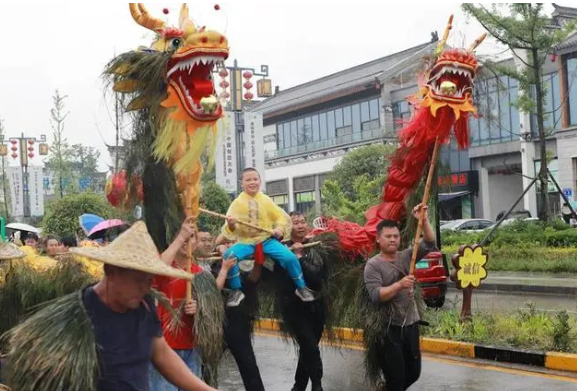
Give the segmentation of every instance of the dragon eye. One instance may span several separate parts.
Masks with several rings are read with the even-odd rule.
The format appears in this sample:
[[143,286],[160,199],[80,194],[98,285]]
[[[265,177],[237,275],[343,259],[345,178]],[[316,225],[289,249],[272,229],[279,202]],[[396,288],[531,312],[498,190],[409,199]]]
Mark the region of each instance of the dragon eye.
[[181,38],[174,38],[173,40],[172,38],[171,44],[173,48],[177,48],[181,45],[182,41]]

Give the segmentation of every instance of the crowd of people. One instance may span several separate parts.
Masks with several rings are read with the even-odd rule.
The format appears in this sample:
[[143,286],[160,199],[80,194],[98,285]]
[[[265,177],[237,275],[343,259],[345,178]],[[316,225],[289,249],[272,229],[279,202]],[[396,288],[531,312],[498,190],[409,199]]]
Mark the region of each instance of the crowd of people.
[[[319,345],[325,325],[326,309],[322,297],[327,258],[320,267],[310,268],[309,250],[304,246],[311,240],[310,229],[304,215],[298,212],[286,213],[260,191],[260,175],[253,169],[246,169],[242,176],[243,193],[232,203],[221,231],[216,237],[187,220],[183,221],[179,232],[160,257],[144,223],[138,222],[109,244],[95,247],[79,247],[74,238],[45,237],[41,241],[36,234],[29,234],[22,244],[51,258],[67,252],[104,263],[103,276],[99,282],[82,290],[82,305],[91,322],[98,353],[98,368],[97,391],[134,390],[164,391],[169,390],[216,390],[202,381],[204,370],[202,355],[195,342],[203,335],[194,336],[194,322],[200,306],[194,296],[187,300],[187,281],[194,280],[194,275],[210,271],[224,299],[223,347],[232,353],[247,391],[265,391],[264,385],[252,344],[253,323],[258,314],[257,285],[262,275],[266,255],[274,261],[274,278],[278,302],[285,310],[283,319],[299,346],[298,361],[292,391],[305,391],[310,381],[313,391],[322,391],[323,365]],[[405,390],[419,378],[420,369],[419,333],[417,325],[420,317],[413,303],[414,276],[408,275],[412,250],[399,251],[400,235],[398,226],[392,221],[383,221],[378,227],[377,245],[381,251],[366,264],[364,279],[368,295],[377,308],[392,306],[398,310],[391,315],[382,339],[375,348],[379,351],[379,363],[388,391]],[[426,218],[424,225],[424,235],[419,251],[419,257],[434,249],[434,234]],[[167,308],[147,295],[151,287],[161,293],[173,308]],[[249,268],[240,268],[239,263],[252,256],[254,260]],[[262,230],[243,225],[242,221],[254,221]],[[178,328],[171,327],[173,316],[180,316]],[[29,340],[41,339],[45,336],[41,333],[27,336]],[[190,249],[197,262],[188,263]],[[176,315],[173,310],[184,309]]]

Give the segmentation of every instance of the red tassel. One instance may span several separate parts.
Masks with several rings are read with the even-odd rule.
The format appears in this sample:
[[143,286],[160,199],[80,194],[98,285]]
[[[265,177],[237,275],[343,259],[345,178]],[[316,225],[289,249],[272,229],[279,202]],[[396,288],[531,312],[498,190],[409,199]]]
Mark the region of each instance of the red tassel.
[[263,246],[262,242],[257,244],[256,243],[254,256],[255,264],[259,265],[263,265],[265,260]]

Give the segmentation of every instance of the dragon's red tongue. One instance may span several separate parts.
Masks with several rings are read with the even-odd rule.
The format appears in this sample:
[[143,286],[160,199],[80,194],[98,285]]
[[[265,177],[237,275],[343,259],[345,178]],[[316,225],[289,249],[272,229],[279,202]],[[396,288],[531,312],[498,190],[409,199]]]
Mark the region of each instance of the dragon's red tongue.
[[210,80],[204,80],[200,81],[196,79],[193,83],[194,89],[193,87],[192,93],[193,97],[195,100],[199,100],[203,98],[203,97],[210,96],[213,92],[214,89],[213,84]]

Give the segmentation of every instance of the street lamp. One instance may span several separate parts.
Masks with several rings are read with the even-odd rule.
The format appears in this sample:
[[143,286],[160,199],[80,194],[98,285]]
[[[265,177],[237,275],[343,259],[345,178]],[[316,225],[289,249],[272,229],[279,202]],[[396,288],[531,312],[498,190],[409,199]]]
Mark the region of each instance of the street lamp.
[[[235,59],[232,66],[227,66],[214,70],[221,78],[219,85],[223,90],[219,95],[222,101],[228,101],[226,105],[227,110],[239,114],[234,116],[236,143],[237,177],[238,179],[243,169],[244,155],[243,140],[242,133],[244,133],[244,120],[242,114],[243,108],[251,102],[255,95],[250,91],[254,85],[251,80],[254,76],[261,77],[257,82],[257,97],[262,98],[272,97],[272,83],[269,77],[269,69],[268,65],[261,65],[258,73],[254,68],[238,66],[238,61]],[[237,182],[237,191],[240,185]],[[226,90],[230,87],[230,93]],[[230,81],[227,81],[227,76]]]
[[[43,133],[39,138],[25,136],[23,132],[20,137],[9,137],[7,141],[11,145],[10,150],[12,151],[11,156],[13,159],[17,159],[20,155],[20,164],[22,172],[23,190],[23,195],[24,217],[30,217],[30,204],[28,186],[28,167],[29,159],[34,159],[35,143],[39,142],[39,155],[43,156],[48,154],[48,145],[46,142],[46,137]],[[0,155],[3,159],[8,153],[8,149],[5,143],[5,139],[3,135],[0,135],[0,142],[1,146],[0,151]]]

